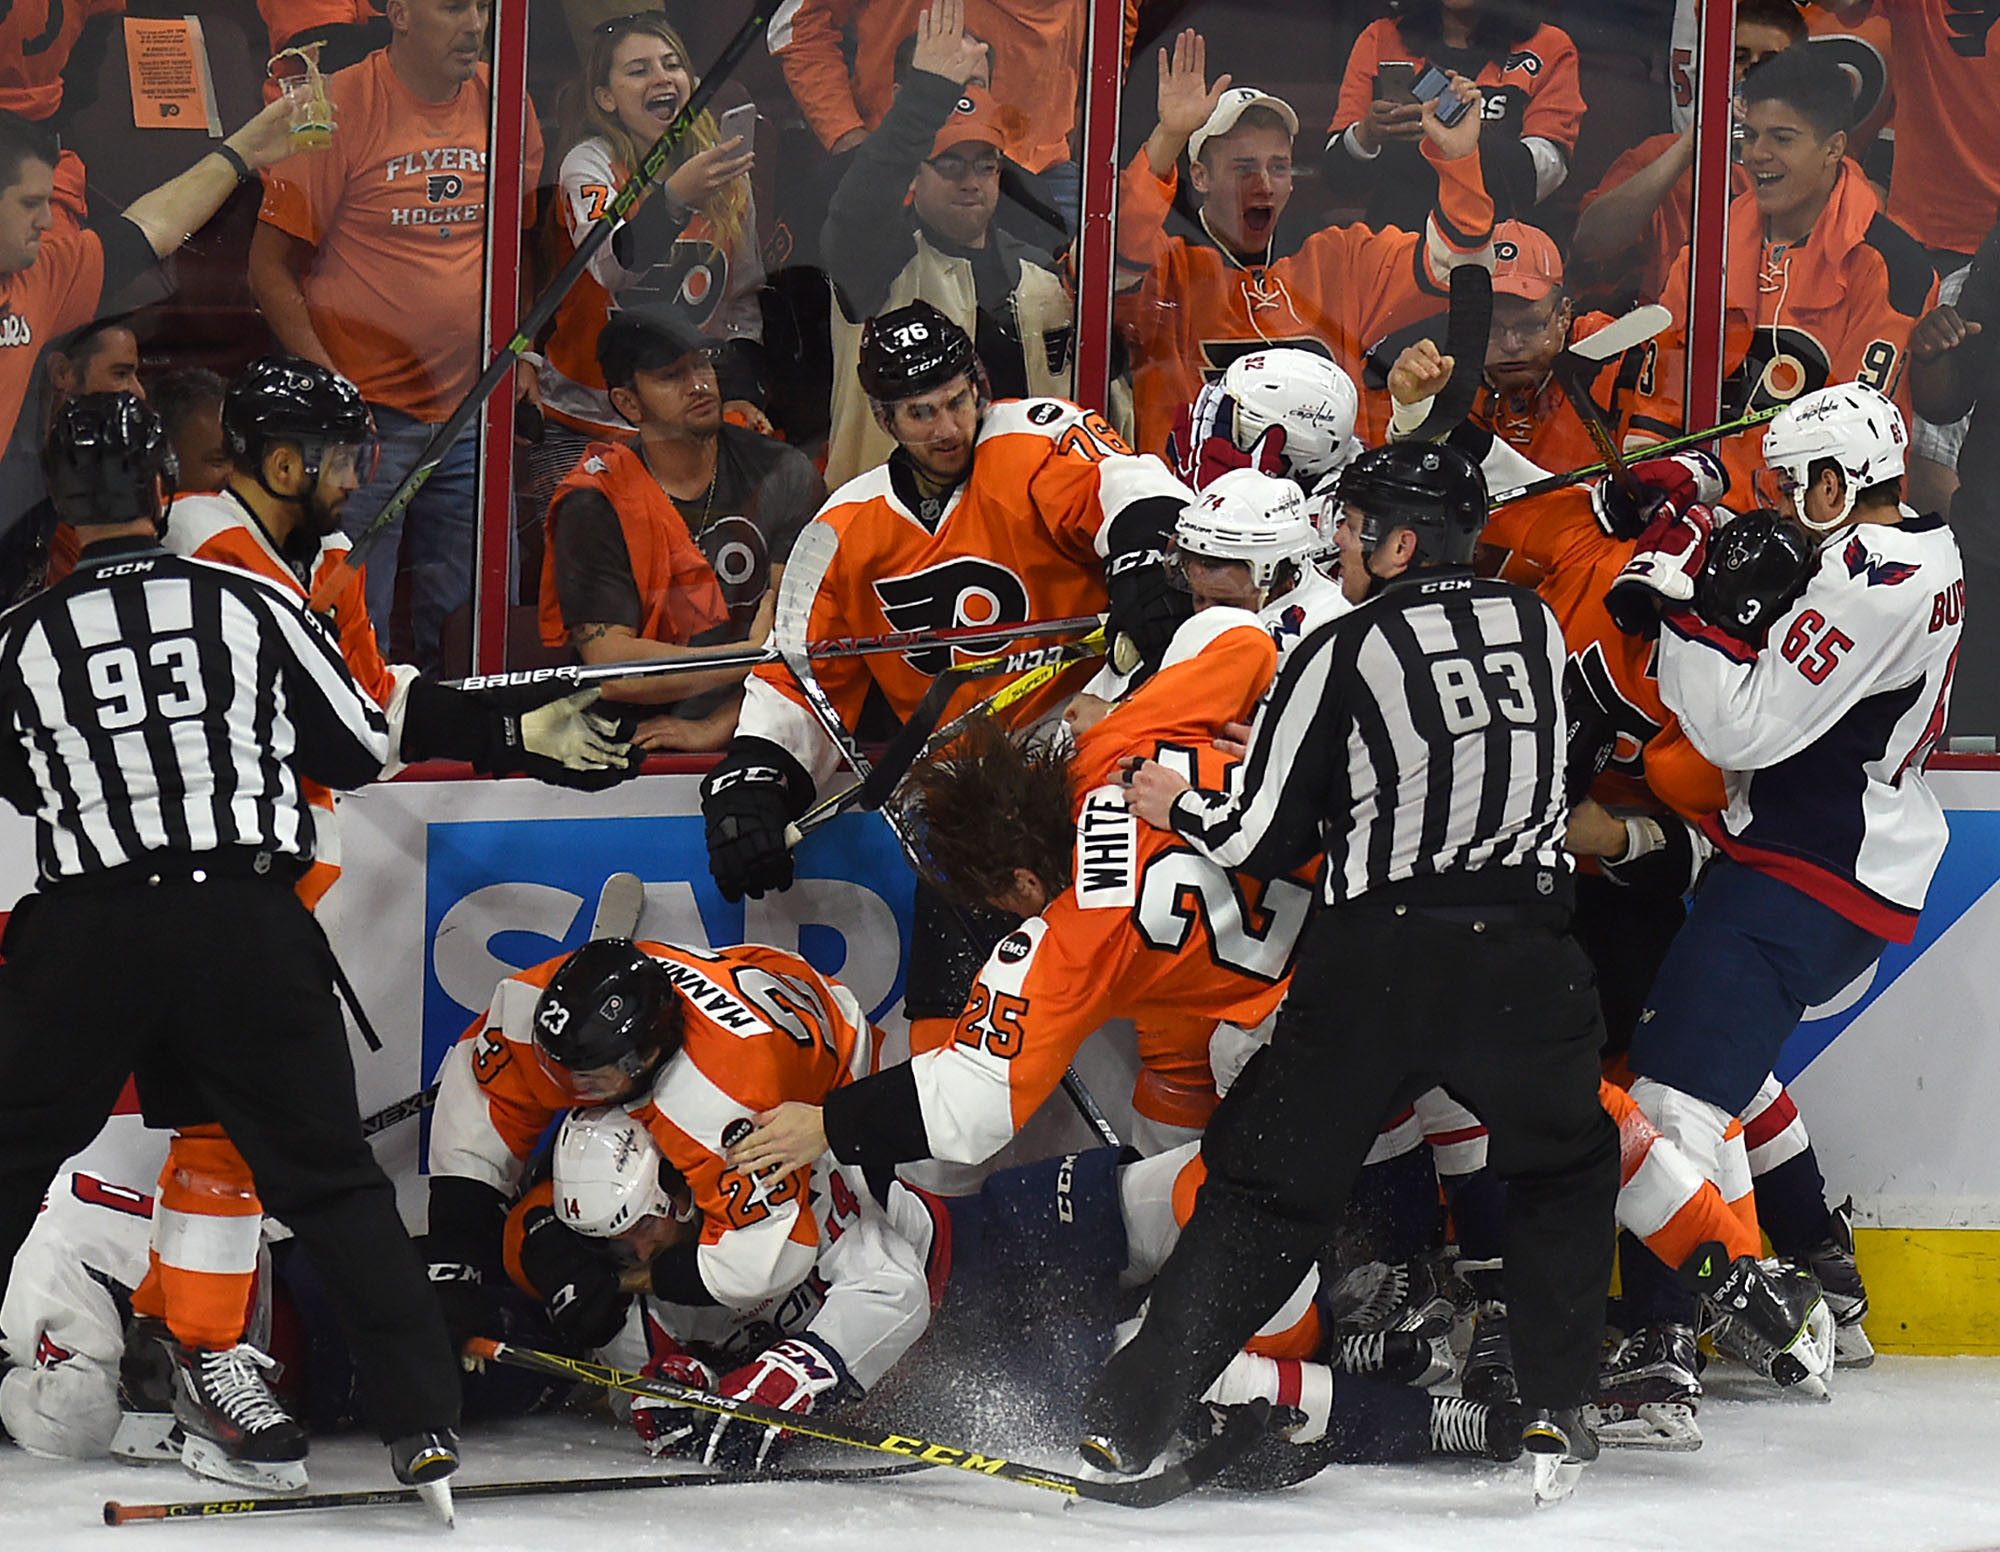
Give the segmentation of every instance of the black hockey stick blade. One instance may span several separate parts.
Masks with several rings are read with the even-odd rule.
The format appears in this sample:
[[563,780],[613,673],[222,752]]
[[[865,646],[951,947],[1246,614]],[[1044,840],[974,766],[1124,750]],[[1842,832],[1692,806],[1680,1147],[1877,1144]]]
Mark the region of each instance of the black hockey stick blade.
[[[453,1496],[457,1502],[732,1484],[865,1481],[905,1475],[931,1468],[927,1462],[912,1461],[885,1466],[846,1470],[827,1468],[773,1469],[755,1473],[704,1471],[675,1474],[658,1473],[605,1477],[543,1479],[453,1486]],[[252,1513],[294,1512],[341,1508],[374,1507],[422,1503],[421,1493],[415,1487],[313,1494],[283,1498],[231,1499],[132,1505],[107,1500],[102,1511],[105,1525],[120,1525],[149,1520],[210,1519]]]
[[1552,368],[1554,380],[1585,428],[1617,486],[1643,507],[1648,498],[1634,475],[1603,410],[1591,395],[1589,384],[1580,368],[1583,360],[1566,351],[1557,356]]
[[1254,1409],[1246,1408],[1223,1431],[1177,1465],[1152,1476],[1126,1481],[1101,1481],[1011,1461],[1003,1457],[869,1425],[789,1412],[745,1399],[725,1397],[676,1382],[484,1338],[473,1338],[465,1346],[466,1355],[632,1394],[656,1396],[691,1409],[784,1429],[799,1435],[1028,1486],[1066,1496],[1144,1508],[1166,1503],[1201,1485],[1249,1447],[1264,1425]]
[[1478,265],[1460,265],[1452,270],[1450,280],[1451,297],[1444,352],[1453,357],[1453,370],[1443,389],[1436,396],[1425,419],[1411,435],[1412,440],[1442,440],[1469,416],[1481,387],[1492,316],[1491,273]]

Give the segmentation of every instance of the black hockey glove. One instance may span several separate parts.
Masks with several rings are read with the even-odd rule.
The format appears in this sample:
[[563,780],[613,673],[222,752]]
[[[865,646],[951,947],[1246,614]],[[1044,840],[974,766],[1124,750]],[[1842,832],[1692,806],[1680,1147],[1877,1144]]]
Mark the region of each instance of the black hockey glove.
[[586,1238],[563,1223],[551,1204],[532,1207],[523,1215],[523,1237],[519,1252],[521,1268],[544,1303],[551,1324],[560,1338],[582,1351],[601,1347],[611,1340],[622,1325],[631,1296],[621,1288],[619,1268],[606,1241]]
[[794,881],[794,860],[785,835],[786,827],[804,811],[812,799],[813,781],[798,760],[778,744],[754,737],[738,737],[702,784],[702,807],[711,872],[722,895],[730,902],[788,889]]
[[1193,614],[1193,596],[1170,582],[1165,562],[1181,506],[1170,498],[1156,497],[1138,501],[1118,513],[1106,538],[1109,552],[1104,571],[1109,604],[1106,634],[1112,645],[1111,663],[1122,673],[1132,666],[1120,659],[1126,641],[1135,649],[1144,675],[1158,668],[1179,625]]
[[579,690],[565,678],[551,677],[528,686],[464,692],[419,679],[409,686],[400,754],[407,762],[438,757],[464,760],[485,775],[526,774],[546,783],[581,790],[603,790],[636,774],[644,755],[619,737],[616,717],[590,707],[597,697],[596,689]]
[[1617,751],[1618,730],[1573,657],[1566,666],[1562,685],[1567,737],[1567,751],[1564,780],[1566,804],[1573,807],[1589,795],[1592,786]]
[[429,1232],[417,1246],[426,1263],[428,1278],[437,1294],[454,1354],[461,1353],[469,1336],[500,1336],[501,1328],[492,1292],[486,1287],[486,1271],[498,1264],[507,1211],[506,1199],[492,1186],[473,1178],[435,1175],[430,1180]]

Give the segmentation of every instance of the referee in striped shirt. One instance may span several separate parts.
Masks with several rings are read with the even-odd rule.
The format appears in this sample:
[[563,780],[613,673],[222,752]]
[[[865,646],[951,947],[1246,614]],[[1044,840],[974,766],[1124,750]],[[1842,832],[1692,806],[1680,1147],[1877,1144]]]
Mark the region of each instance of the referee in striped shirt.
[[74,576],[0,618],[0,794],[35,819],[39,883],[7,923],[0,977],[0,1289],[56,1170],[96,1136],[130,1073],[149,1117],[199,1103],[243,1153],[266,1211],[289,1225],[324,1281],[350,1344],[361,1402],[404,1482],[430,1483],[454,1470],[460,1373],[434,1296],[396,1210],[393,1191],[362,1135],[345,1029],[333,994],[331,947],[292,888],[312,857],[313,827],[300,778],[347,790],[378,777],[391,755],[457,754],[491,770],[621,774],[626,749],[602,741],[574,698],[512,716],[437,685],[414,686],[389,718],[355,684],[329,634],[281,589],[247,572],[170,555],[161,546],[161,478],[172,466],[158,421],[132,394],[86,396],[66,408],[50,440],[50,495],[84,542]]
[[1505,1278],[1527,1445],[1566,1486],[1596,1449],[1576,1412],[1593,1394],[1612,1256],[1618,1138],[1597,1097],[1602,1029],[1590,966],[1567,932],[1572,887],[1565,853],[1563,643],[1556,620],[1532,591],[1474,577],[1469,566],[1487,508],[1480,470],[1455,448],[1411,442],[1361,454],[1341,477],[1341,585],[1358,608],[1308,635],[1294,649],[1256,723],[1232,793],[1200,792],[1157,763],[1133,761],[1126,774],[1133,810],[1223,866],[1271,879],[1324,852],[1320,909],[1306,930],[1274,1037],[1226,1096],[1203,1138],[1208,1177],[1178,1246],[1157,1281],[1142,1332],[1111,1361],[1086,1410],[1086,1454],[1111,1470],[1143,1470],[1195,1398],[1293,1289],[1325,1246],[1380,1125],[1407,1097],[1441,1080],[1490,1127],[1493,1166],[1510,1182]]

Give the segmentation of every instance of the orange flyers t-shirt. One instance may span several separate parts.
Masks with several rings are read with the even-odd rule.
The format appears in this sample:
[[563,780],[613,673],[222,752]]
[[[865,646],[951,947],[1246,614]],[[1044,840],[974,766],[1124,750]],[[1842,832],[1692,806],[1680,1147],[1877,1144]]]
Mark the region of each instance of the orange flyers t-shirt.
[[42,237],[35,261],[24,270],[0,275],[0,446],[9,441],[26,398],[40,350],[58,336],[89,321],[96,311],[103,285],[104,256],[99,237],[89,232],[50,233]]
[[[480,371],[489,89],[485,67],[447,103],[425,103],[402,85],[383,50],[327,80],[337,128],[331,149],[294,155],[271,169],[259,218],[317,249],[301,281],[312,323],[338,368],[367,398],[427,422],[442,422],[471,389]],[[539,176],[543,150],[533,115],[529,115],[523,183],[531,187]]]
[[1875,10],[1888,16],[1895,53],[1896,155],[1887,214],[1926,246],[1970,254],[1977,249],[2000,213],[2000,41],[1995,24],[2000,18],[1992,6],[1958,6],[1947,0],[1879,0]]

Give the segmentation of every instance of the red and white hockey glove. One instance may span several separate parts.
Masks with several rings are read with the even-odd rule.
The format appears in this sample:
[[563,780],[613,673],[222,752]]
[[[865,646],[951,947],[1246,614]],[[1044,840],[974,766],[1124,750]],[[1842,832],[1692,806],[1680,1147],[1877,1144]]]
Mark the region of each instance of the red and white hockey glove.
[[[849,1383],[844,1363],[831,1347],[808,1334],[778,1343],[722,1380],[718,1392],[725,1397],[754,1401],[765,1406],[801,1416],[811,1413],[819,1398]],[[741,1471],[762,1469],[784,1431],[724,1415],[715,1421],[703,1461],[706,1465]]]
[[1606,534],[1623,539],[1637,538],[1657,516],[1684,512],[1696,504],[1713,506],[1728,489],[1728,473],[1713,455],[1700,450],[1634,462],[1629,468],[1644,497],[1636,497],[1609,475],[1598,479],[1589,490],[1593,513]]
[[1656,635],[1662,613],[1669,608],[1691,603],[1717,521],[1709,508],[1696,502],[1680,513],[1664,509],[1640,536],[1635,552],[1605,595],[1605,608],[1620,630],[1631,637]]
[[1270,475],[1283,476],[1285,431],[1281,425],[1269,425],[1247,452],[1234,443],[1236,408],[1233,398],[1211,383],[1200,389],[1194,402],[1177,412],[1175,427],[1168,438],[1167,459],[1183,482],[1200,492],[1222,474],[1239,468],[1253,468]]
[[[699,1443],[701,1433],[710,1426],[711,1414],[676,1405],[666,1399],[637,1395],[631,1401],[631,1422],[650,1455],[656,1458],[668,1454],[691,1454]],[[649,1360],[642,1373],[713,1393],[717,1387],[717,1375],[709,1366],[680,1349],[654,1327],[654,1337],[673,1349]]]

